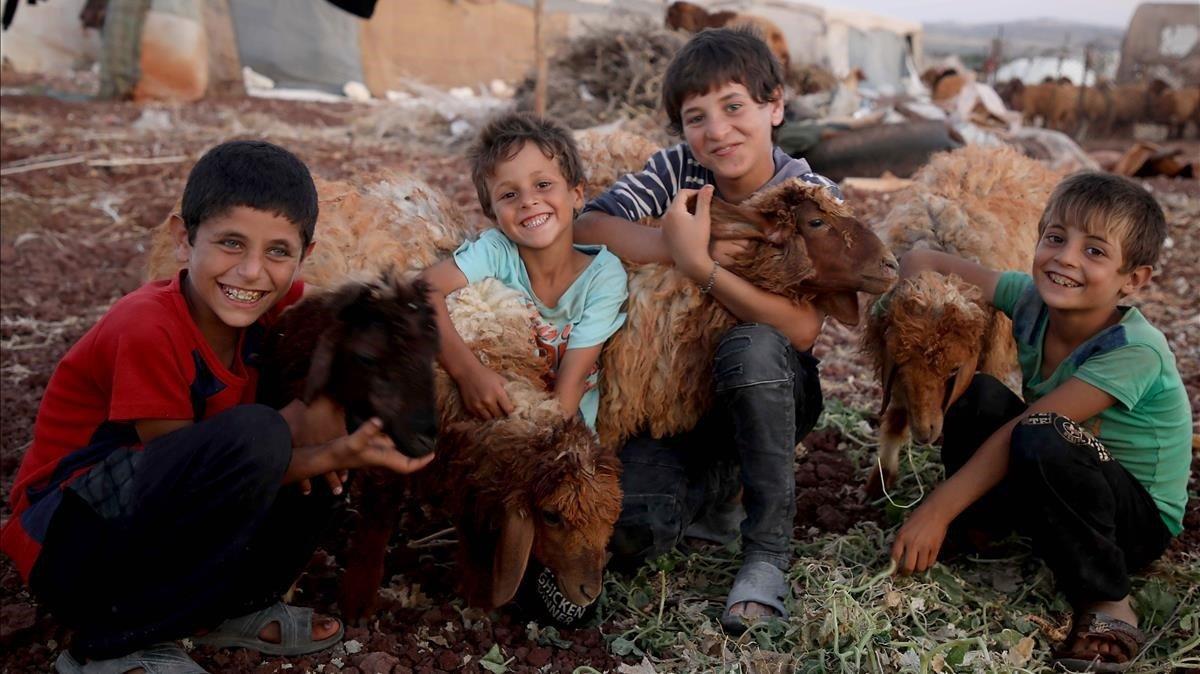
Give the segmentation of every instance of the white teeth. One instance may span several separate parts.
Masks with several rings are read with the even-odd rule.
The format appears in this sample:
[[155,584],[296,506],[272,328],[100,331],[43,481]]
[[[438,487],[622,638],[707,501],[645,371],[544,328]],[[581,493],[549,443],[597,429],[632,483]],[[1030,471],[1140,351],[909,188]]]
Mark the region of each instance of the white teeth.
[[530,219],[523,222],[522,226],[526,228],[534,228],[545,224],[549,218],[549,214],[544,214]]
[[1051,280],[1056,284],[1065,287],[1074,288],[1082,285],[1069,279],[1061,275],[1051,272],[1047,274]]
[[247,290],[224,285],[220,285],[226,296],[234,300],[242,302],[255,302],[262,298],[267,293],[263,291]]

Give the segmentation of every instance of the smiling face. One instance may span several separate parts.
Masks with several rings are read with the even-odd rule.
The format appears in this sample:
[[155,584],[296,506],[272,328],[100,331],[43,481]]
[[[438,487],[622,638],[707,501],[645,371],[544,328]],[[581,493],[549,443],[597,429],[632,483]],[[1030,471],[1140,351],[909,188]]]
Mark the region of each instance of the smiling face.
[[1137,290],[1149,276],[1149,266],[1122,271],[1124,264],[1121,245],[1111,234],[1091,232],[1069,225],[1052,221],[1045,228],[1035,250],[1033,266],[1033,275],[1038,293],[1051,309],[1082,311],[1113,308],[1120,298]]
[[684,137],[699,163],[714,172],[718,189],[727,200],[739,201],[766,184],[775,173],[773,153],[772,128],[783,121],[782,96],[776,96],[773,102],[757,103],[744,85],[731,81],[704,94],[687,97],[682,104],[681,119]]
[[193,241],[189,242],[182,220],[174,219],[177,260],[187,263],[188,273],[183,286],[193,318],[213,346],[225,343],[241,329],[253,324],[287,292],[295,278],[305,251],[299,229],[287,218],[268,212],[246,207],[234,207],[224,214],[202,222],[196,230]]
[[571,186],[564,177],[556,159],[548,156],[533,142],[526,142],[512,158],[499,162],[488,180],[488,190],[495,219],[502,232],[519,247],[540,250],[565,242],[569,246],[572,240],[573,212],[583,206],[583,184]]

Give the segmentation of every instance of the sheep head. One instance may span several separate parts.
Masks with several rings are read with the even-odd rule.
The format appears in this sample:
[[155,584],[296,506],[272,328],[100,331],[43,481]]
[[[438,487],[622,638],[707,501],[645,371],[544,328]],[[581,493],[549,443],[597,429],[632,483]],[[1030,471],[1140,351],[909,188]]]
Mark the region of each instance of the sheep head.
[[667,9],[665,20],[666,27],[672,29],[680,29],[691,33],[695,33],[709,26],[709,13],[702,7],[693,3],[682,1],[672,3]]
[[858,323],[857,292],[882,293],[895,281],[898,264],[881,240],[824,187],[795,178],[758,194],[743,204],[733,205],[714,198],[711,210],[714,239],[745,239],[751,243],[734,261],[731,271],[768,291],[795,299],[812,299],[828,313],[844,323],[853,325]]
[[978,366],[985,337],[995,314],[984,308],[980,289],[954,275],[944,276],[931,272],[923,273],[902,281],[871,311],[863,342],[874,358],[877,372],[883,385],[882,417],[894,397],[906,406],[909,428],[914,439],[921,443],[932,443],[941,433],[944,415],[949,407],[967,388]]
[[[461,491],[473,494],[474,503],[457,508],[466,519],[458,521],[465,560],[476,572],[464,574],[464,593],[471,604],[493,608],[511,601],[519,588],[531,556],[552,571],[565,598],[584,607],[597,599],[601,590],[609,540],[620,511],[619,461],[610,453],[601,451],[594,434],[579,417],[563,420],[560,414],[556,423],[543,424],[541,433],[530,434],[521,422],[507,424],[501,419],[482,427],[473,422],[456,423],[444,429],[439,440],[446,447],[474,446],[471,454],[485,453],[507,464],[515,457],[528,456],[536,462],[522,466],[508,465],[508,471],[478,470],[468,452],[460,454],[462,464],[449,470],[469,482],[487,474],[491,481]],[[495,502],[499,507],[480,507]]]
[[428,287],[422,282],[407,283],[386,272],[370,282],[350,281],[330,291],[312,295],[281,315],[266,338],[275,346],[264,351],[269,355],[263,369],[263,395],[277,405],[298,397],[308,403],[323,393],[344,408],[348,425],[355,427],[373,416],[381,418],[384,430],[402,453],[416,458],[432,452],[437,429],[434,397],[433,366],[438,340],[433,311],[426,297]]

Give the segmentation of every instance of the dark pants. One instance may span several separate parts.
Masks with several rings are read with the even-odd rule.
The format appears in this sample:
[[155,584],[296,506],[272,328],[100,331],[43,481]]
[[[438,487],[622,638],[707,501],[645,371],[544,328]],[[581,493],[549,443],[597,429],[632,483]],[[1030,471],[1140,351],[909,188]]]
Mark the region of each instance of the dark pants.
[[77,657],[110,659],[158,642],[189,636],[200,628],[210,628],[226,618],[248,613],[276,602],[304,568],[332,514],[333,498],[323,480],[315,481],[313,494],[304,497],[296,487],[280,487],[293,450],[289,428],[278,412],[261,405],[245,405],[154,440],[141,449],[118,448],[68,488],[53,517],[30,581],[35,595],[64,624],[75,630],[71,649]]
[[744,486],[743,501],[747,516],[740,526],[746,559],[767,561],[785,570],[790,562],[790,544],[795,512],[795,446],[814,426],[823,406],[816,359],[794,349],[780,332],[764,324],[741,324],[728,331],[720,341],[714,361],[715,407],[693,431],[659,441],[644,435],[630,440],[621,451],[623,504],[611,545],[615,565],[627,568],[672,550],[682,539],[686,528],[710,509],[728,503]]
[[[1073,605],[1123,599],[1130,591],[1129,575],[1160,557],[1171,537],[1150,494],[1093,436],[1065,416],[1041,412],[1024,419],[1012,432],[1008,474],[999,484],[956,519],[953,527],[978,529],[998,533],[1016,530],[1031,537],[1036,551],[1054,572],[1057,584]],[[966,393],[949,409],[945,420],[942,456],[948,476],[962,467],[993,432],[1026,410],[1026,404],[995,378],[978,373]]]

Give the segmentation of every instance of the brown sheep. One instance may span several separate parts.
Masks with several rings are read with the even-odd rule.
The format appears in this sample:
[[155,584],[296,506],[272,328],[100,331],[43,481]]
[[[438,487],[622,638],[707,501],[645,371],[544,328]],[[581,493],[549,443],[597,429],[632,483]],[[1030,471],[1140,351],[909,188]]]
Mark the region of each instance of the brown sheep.
[[1131,135],[1135,124],[1150,121],[1148,117],[1149,103],[1148,99],[1149,91],[1147,83],[1135,83],[1133,84],[1108,85],[1109,95],[1112,102],[1112,109],[1106,125],[1106,134],[1110,136],[1118,136]]
[[[932,272],[923,272],[915,277],[902,280],[871,309],[862,340],[882,381],[883,395],[880,411],[880,467],[869,474],[867,492],[873,496],[882,495],[881,486],[891,486],[898,471],[899,450],[911,437],[928,444],[939,435],[943,417],[950,405],[967,389],[977,369],[1004,377],[1008,373],[995,361],[980,362],[1001,334],[997,332],[997,313],[983,304],[979,289],[954,275],[945,276]],[[953,385],[947,389],[946,384],[952,377]]]
[[767,18],[731,11],[722,11],[711,13],[702,7],[690,2],[678,1],[673,3],[668,7],[665,17],[665,27],[695,34],[706,28],[735,27],[749,27],[757,32],[778,60],[786,77],[790,67],[790,53],[786,37],[777,24]]
[[591,605],[601,590],[608,543],[621,507],[620,465],[613,452],[602,452],[593,432],[577,416],[565,421],[558,403],[542,383],[546,365],[536,354],[530,310],[518,293],[491,279],[452,294],[448,306],[457,330],[482,361],[507,378],[506,390],[516,409],[510,416],[488,421],[477,419],[462,407],[456,384],[439,368],[438,391],[441,430],[434,469],[441,478],[426,483],[444,486],[446,505],[458,530],[461,591],[470,604],[489,608],[507,603],[515,594],[531,557],[553,572],[562,593],[577,606]]
[[1196,123],[1200,126],[1200,88],[1195,87],[1175,89],[1160,87],[1152,95],[1150,102],[1152,111],[1153,121],[1166,126],[1168,131],[1168,138],[1175,139],[1183,138],[1188,123]]
[[[868,479],[868,492],[876,495],[893,482],[898,471],[899,452],[911,433],[919,443],[933,442],[940,434],[945,407],[963,391],[977,369],[1007,380],[1016,370],[1016,352],[1009,319],[987,307],[981,316],[970,307],[979,298],[957,280],[923,278],[894,289],[892,299],[870,311],[862,346],[876,364],[876,371],[885,390],[879,439],[882,480],[874,469]],[[899,200],[876,230],[898,255],[917,248],[945,251],[999,270],[1030,270],[1039,218],[1059,175],[1012,149],[971,146],[938,155],[914,176],[914,185]],[[957,381],[949,400],[945,396],[946,382],[953,377]]]
[[[437,425],[435,408],[434,359],[439,338],[424,282],[408,283],[386,272],[373,282],[348,281],[335,289],[312,293],[283,313],[267,333],[258,394],[259,401],[280,408],[296,397],[308,402],[323,392],[344,409],[350,427],[377,416],[400,451],[415,458],[433,452]],[[387,470],[363,470],[353,489],[360,511],[366,513],[350,542],[340,602],[347,620],[355,621],[367,613],[382,576],[386,543],[396,526],[399,515],[395,485],[399,478]]]
[[[634,267],[630,273],[626,326],[610,339],[603,352],[603,386],[597,430],[605,447],[614,447],[638,432],[647,431],[657,438],[692,429],[712,403],[711,363],[719,336],[736,323],[736,318],[670,265],[649,264]],[[825,188],[795,179],[756,195],[739,206],[714,199],[711,211],[714,239],[748,239],[749,245],[728,270],[764,289],[795,300],[813,300],[837,319],[853,325],[858,319],[857,291],[880,293],[895,280],[895,260],[870,230],[853,218],[848,206],[835,200]]]

